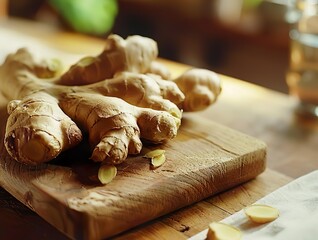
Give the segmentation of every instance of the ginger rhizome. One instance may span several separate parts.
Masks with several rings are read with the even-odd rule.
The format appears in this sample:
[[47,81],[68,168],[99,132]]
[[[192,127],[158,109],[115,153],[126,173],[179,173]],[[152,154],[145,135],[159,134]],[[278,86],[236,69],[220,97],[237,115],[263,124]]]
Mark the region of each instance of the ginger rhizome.
[[[142,37],[137,35],[128,37],[126,40],[117,35],[110,35],[106,41],[106,45],[104,51],[97,56],[85,57],[70,67],[68,71],[60,77],[57,83],[65,85],[84,85],[90,83],[94,83],[102,80],[111,78],[120,73],[124,72],[148,74],[155,74],[160,85],[168,83],[161,81],[162,79],[174,81],[180,90],[184,93],[185,97],[184,101],[180,102],[178,106],[185,111],[198,111],[203,110],[215,102],[221,91],[221,87],[220,78],[214,72],[203,69],[190,69],[176,79],[170,79],[170,71],[162,64],[156,61],[158,54],[158,50],[156,42],[149,38]],[[174,93],[173,90],[168,93]]]
[[[5,138],[5,146],[12,157],[24,163],[35,164],[53,159],[62,151],[78,143],[83,138],[78,126],[89,134],[89,141],[93,149],[92,160],[97,161],[107,161],[115,165],[126,159],[128,153],[133,154],[139,153],[142,146],[140,138],[153,142],[158,143],[175,137],[180,124],[181,112],[173,103],[160,97],[160,88],[152,78],[141,76],[142,81],[137,81],[133,78],[122,76],[106,81],[102,81],[91,85],[81,86],[62,86],[38,77],[37,73],[32,66],[37,66],[31,56],[25,49],[21,49],[16,54],[10,55],[0,69],[0,76],[2,80],[2,89],[7,98],[22,99],[12,101],[8,104],[9,114]],[[118,89],[123,96],[123,100],[117,97],[111,97],[111,93],[118,94]],[[157,90],[144,92],[150,86]],[[10,82],[15,80],[15,88],[10,87]],[[179,100],[184,96],[180,91]],[[152,110],[151,106],[158,110]],[[131,91],[134,95],[130,97]],[[149,95],[154,96],[153,100]]]
[[91,160],[111,164],[118,164],[124,161],[129,154],[138,154],[142,148],[142,139],[155,143],[160,143],[174,138],[181,123],[182,111],[194,111],[204,109],[215,100],[220,92],[220,82],[218,78],[213,72],[193,69],[176,79],[171,81],[162,79],[169,77],[169,71],[163,66],[156,62],[158,51],[156,43],[151,39],[138,36],[129,37],[125,40],[116,35],[111,35],[106,41],[106,48],[98,57],[87,57],[72,66],[63,74],[56,68],[48,62],[37,63],[26,49],[20,49],[15,53],[8,56],[0,68],[1,93],[9,100],[8,107],[8,117],[5,136],[5,145],[8,152],[13,158],[20,162],[34,165],[52,160],[62,152],[78,144],[83,138],[82,131],[87,133],[92,151]]
[[142,37],[137,35],[128,37],[126,40],[117,35],[110,35],[106,40],[105,47],[101,54],[95,57],[90,57],[92,56],[85,57],[75,64],[59,79],[59,83],[65,85],[83,85],[111,78],[118,72],[124,72],[143,73],[150,72],[153,68],[156,73],[160,72],[160,66],[152,66],[154,61],[157,57],[158,53],[157,45],[155,41],[149,38]]

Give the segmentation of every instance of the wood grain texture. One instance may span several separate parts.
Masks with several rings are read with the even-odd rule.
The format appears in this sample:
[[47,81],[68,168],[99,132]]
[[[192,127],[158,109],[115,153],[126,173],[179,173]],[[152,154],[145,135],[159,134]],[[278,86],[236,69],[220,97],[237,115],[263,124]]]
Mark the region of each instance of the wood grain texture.
[[[229,127],[264,141],[268,145],[267,165],[268,167],[293,178],[297,178],[314,170],[318,169],[317,153],[318,133],[318,119],[304,116],[297,113],[297,99],[290,96],[226,76],[221,76],[223,85],[221,94],[217,103],[212,107],[198,114],[205,118]],[[161,61],[171,69],[174,76],[178,75],[190,67],[187,65],[165,60]]]
[[[0,145],[0,185],[31,209],[68,236],[77,239],[99,239],[113,235],[203,199],[234,186],[252,179],[265,170],[266,147],[264,143],[253,138],[194,115],[189,114],[184,117],[182,126],[176,139],[159,147],[166,150],[167,162],[161,167],[152,171],[148,161],[141,156],[131,157],[123,164],[118,167],[118,174],[114,181],[104,187],[91,179],[96,176],[97,166],[87,160],[85,146],[65,154],[53,164],[46,164],[36,167],[24,166],[14,161],[7,155],[3,144]],[[3,139],[5,120],[5,105],[2,100],[1,111],[1,131]],[[158,146],[151,146],[148,148],[158,148]]]
[[318,169],[317,153],[318,133],[318,119],[305,117],[297,114],[297,100],[284,94],[268,90],[261,87],[223,76],[223,91],[218,103],[207,111],[200,113],[200,116],[210,119],[264,141],[268,146],[268,167],[291,177],[296,178],[308,173],[314,170]]
[[[222,193],[181,209],[163,217],[142,225],[129,231],[115,237],[116,240],[133,239],[186,239],[207,228],[208,224],[214,221],[220,221],[247,206],[251,204],[280,187],[291,181],[291,178],[268,169],[256,178],[246,183],[230,189]],[[173,238],[168,236],[175,236],[176,232],[181,236]],[[166,234],[162,235],[163,230]]]
[[[119,240],[124,239],[145,239],[149,240],[166,239],[185,239],[198,233],[206,228],[211,221],[218,221],[232,214],[234,209],[238,209],[251,204],[257,200],[287,183],[291,180],[290,178],[271,170],[267,169],[266,171],[254,179],[222,193],[186,207],[172,213],[148,222],[114,237],[113,239]],[[17,240],[24,239],[27,235],[29,239],[65,240],[69,238],[63,235],[37,215],[2,189],[0,192],[0,239],[8,239]],[[227,207],[231,208],[228,211]]]

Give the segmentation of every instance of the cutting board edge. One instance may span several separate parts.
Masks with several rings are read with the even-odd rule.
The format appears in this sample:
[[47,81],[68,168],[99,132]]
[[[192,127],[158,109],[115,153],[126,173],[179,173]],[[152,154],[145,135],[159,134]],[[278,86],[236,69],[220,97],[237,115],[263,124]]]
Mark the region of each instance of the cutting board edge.
[[[6,177],[0,179],[0,183],[9,192],[25,205],[37,213],[43,218],[62,232],[70,237],[78,239],[92,239],[93,233],[89,232],[92,225],[92,217],[89,215],[69,208],[65,209],[65,203],[54,198],[50,200],[48,193],[37,188],[34,183],[26,181],[26,179],[19,179],[19,167],[12,167],[8,166],[2,166],[0,171],[5,171],[6,167],[12,172],[5,172]],[[168,210],[160,215],[144,220],[143,223],[189,205],[230,188],[256,177],[256,173],[255,175],[248,175],[236,182],[223,187],[212,193],[200,198],[195,201],[189,202],[171,210]],[[239,137],[247,138],[249,142],[254,142],[254,151],[247,150],[246,155],[251,154],[257,156],[259,152],[266,152],[266,144],[260,140],[224,126],[220,128],[228,130],[218,130],[222,132],[229,131],[233,134],[237,132]],[[60,217],[59,225],[55,220],[50,219],[50,215],[46,214],[47,207],[39,206],[32,202],[32,198],[37,196],[42,196],[38,199],[48,199],[54,210],[58,209],[58,212],[62,212],[66,219]],[[3,183],[1,181],[6,181],[12,184],[12,181],[18,181],[20,186],[19,189],[10,189],[10,186]],[[103,237],[113,236],[116,232],[109,235],[102,233],[99,235],[95,235],[97,240]],[[62,224],[64,221],[68,222],[72,221],[76,221],[76,224]],[[265,164],[265,160],[263,159],[258,159],[257,163]],[[124,230],[120,230],[118,233],[132,228],[136,226],[131,226]],[[13,161],[7,157],[6,157],[3,161]],[[83,229],[81,233],[75,230],[79,228]],[[261,173],[264,166],[260,166],[259,171]],[[220,124],[213,123],[217,129]],[[244,158],[245,154],[239,156]],[[56,216],[56,213],[51,215]],[[137,224],[138,226],[141,222]]]
[[[83,233],[77,235],[84,239],[90,239],[88,240],[97,239],[101,239],[115,236],[131,230],[140,225],[145,224],[150,221],[182,209],[183,208],[196,203],[207,198],[215,196],[215,195],[228,190],[256,178],[258,176],[263,173],[266,169],[266,160],[267,150],[265,144],[264,147],[258,149],[253,152],[257,156],[256,152],[260,152],[264,156],[260,158],[256,161],[250,163],[256,166],[253,173],[246,174],[243,176],[241,176],[239,180],[236,180],[231,183],[229,183],[222,188],[218,188],[217,190],[199,198],[194,201],[186,203],[174,209],[167,210],[167,211],[154,217],[151,217],[143,221],[139,222],[134,225],[130,224],[130,228],[121,229],[115,232],[109,233],[101,233],[100,235],[96,235],[96,228],[92,226],[101,222],[101,219],[96,219],[88,214],[83,214],[83,216],[87,222],[84,222],[84,226],[74,226],[75,229],[81,228],[82,229],[87,229],[90,231],[83,231]],[[239,157],[244,159],[244,155]],[[234,169],[234,171],[239,171],[239,169]],[[250,167],[246,166],[247,170]]]
[[[43,191],[30,181],[28,189],[24,194],[16,194],[11,191],[10,193],[14,195],[17,199],[34,211],[47,221],[69,237],[76,239],[99,239],[107,237],[111,237],[129,230],[139,225],[155,219],[162,216],[176,211],[202,200],[234,187],[255,178],[265,170],[265,159],[260,159],[256,162],[252,162],[252,164],[257,164],[258,168],[253,174],[249,175],[245,175],[239,180],[224,186],[221,188],[217,189],[217,191],[210,193],[195,201],[181,205],[179,207],[162,213],[153,218],[148,219],[128,228],[122,229],[116,232],[110,233],[100,233],[100,235],[96,235],[96,231],[91,227],[95,225],[94,221],[100,222],[100,219],[96,219],[88,214],[84,212],[79,212],[75,210],[69,208],[65,208],[65,205],[57,199],[49,197],[47,192]],[[43,215],[43,206],[34,205],[30,202],[30,196],[33,196],[35,194],[42,194],[41,200],[44,197],[50,200],[45,204],[52,207],[57,210],[59,214],[63,213],[61,218],[63,221],[52,220],[49,216],[53,215],[47,215],[48,208],[45,208],[45,211]],[[57,222],[65,223],[65,218],[70,220],[71,222],[75,220],[77,222],[73,222],[72,226],[68,225],[66,229],[64,223],[57,227]],[[259,149],[255,151],[265,152],[266,154],[266,149]],[[84,231],[79,232],[78,229],[82,229]],[[21,181],[21,185],[26,183]],[[10,189],[6,189],[4,185],[5,190],[10,191]],[[53,214],[54,216],[57,214]]]

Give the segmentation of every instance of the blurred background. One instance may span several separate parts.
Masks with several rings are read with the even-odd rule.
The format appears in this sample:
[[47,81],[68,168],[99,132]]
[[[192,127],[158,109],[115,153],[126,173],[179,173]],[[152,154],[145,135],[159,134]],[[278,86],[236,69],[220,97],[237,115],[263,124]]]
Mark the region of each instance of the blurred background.
[[165,58],[199,67],[205,68],[282,92],[288,93],[285,77],[288,66],[289,38],[288,34],[289,28],[286,18],[287,0],[166,0],[33,0],[10,0],[6,3],[7,15],[41,22],[60,28],[65,31],[74,31],[100,38],[104,38],[110,33],[115,33],[124,37],[134,34],[138,34],[155,39],[158,43],[160,57]]

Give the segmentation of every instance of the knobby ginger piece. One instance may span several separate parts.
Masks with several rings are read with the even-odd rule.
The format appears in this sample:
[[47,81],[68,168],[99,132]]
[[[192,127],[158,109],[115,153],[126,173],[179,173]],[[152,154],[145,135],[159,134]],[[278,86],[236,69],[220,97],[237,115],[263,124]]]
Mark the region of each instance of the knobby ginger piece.
[[177,78],[173,80],[184,94],[185,98],[183,102],[179,104],[181,109],[182,109],[186,112],[191,112],[204,110],[216,101],[222,89],[221,84],[221,80],[219,76],[215,73],[211,71],[204,69],[194,69],[189,70],[185,72]]
[[65,74],[63,74],[59,80],[59,84],[68,85],[85,85],[112,78],[119,72],[123,72],[144,73],[149,72],[152,68],[151,66],[153,61],[158,57],[158,50],[157,43],[152,39],[136,35],[130,36],[126,39],[124,39],[118,35],[112,33],[105,41],[105,46],[103,51],[97,56],[93,56],[85,57],[73,65],[71,67]]
[[[156,80],[146,75],[129,73],[90,85],[76,86],[63,86],[56,83],[53,78],[60,78],[43,66],[38,64],[26,49],[20,49],[16,53],[9,55],[0,67],[0,91],[10,101],[8,105],[8,117],[4,142],[9,155],[20,162],[32,165],[40,164],[54,159],[62,152],[78,144],[82,139],[82,131],[87,132],[92,151],[91,160],[98,162],[106,162],[110,164],[119,164],[125,160],[129,154],[138,154],[142,147],[141,138],[157,144],[175,137],[181,122],[181,112],[176,105],[173,101],[179,102],[184,96],[174,83],[160,87]],[[51,79],[42,79],[41,76],[50,74]],[[170,96],[175,99],[167,99],[163,96]],[[179,110],[180,114],[169,114]]]
[[[20,49],[15,53],[8,55],[4,62],[0,67],[0,91],[7,99],[11,101],[8,105],[8,118],[4,140],[5,146],[10,156],[19,162],[34,165],[49,161],[55,158],[62,152],[77,145],[83,138],[82,132],[87,133],[92,151],[91,159],[96,162],[106,162],[110,164],[121,164],[129,154],[139,154],[142,147],[141,138],[156,144],[175,138],[180,125],[183,111],[196,111],[203,110],[215,101],[221,90],[220,80],[216,74],[208,70],[196,69],[189,70],[176,79],[169,81],[164,80],[170,76],[167,68],[155,62],[158,54],[156,42],[151,39],[138,36],[134,36],[124,39],[116,35],[112,35],[106,40],[105,49],[99,56],[85,57],[71,67],[63,75],[59,62],[36,62],[31,54],[25,49]],[[165,157],[159,157],[153,161],[156,166],[164,162]]]
[[[158,56],[158,47],[156,42],[152,39],[135,35],[125,39],[112,33],[106,40],[104,49],[98,56],[89,56],[82,59],[76,63],[55,82],[65,85],[82,85],[94,83],[112,78],[124,72],[148,74],[154,74],[163,78],[159,81],[161,86],[167,84],[175,83],[182,92],[185,98],[177,105],[186,112],[200,111],[205,109],[215,102],[221,92],[221,78],[215,73],[206,69],[199,69],[193,68],[185,72],[175,79],[171,79],[171,75],[169,69],[163,64],[156,61]],[[172,100],[171,95],[167,98]],[[164,79],[172,81],[161,81]]]
[[245,214],[249,217],[250,220],[256,223],[267,223],[273,221],[279,217],[279,210],[273,207],[266,205],[257,204],[246,207],[244,210]]
[[230,225],[218,222],[212,222],[209,226],[207,237],[207,240],[238,240],[242,239],[242,232],[237,228]]

